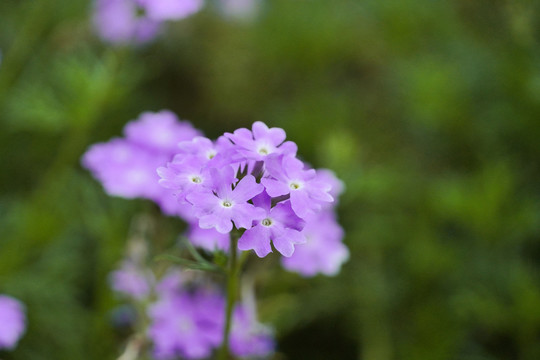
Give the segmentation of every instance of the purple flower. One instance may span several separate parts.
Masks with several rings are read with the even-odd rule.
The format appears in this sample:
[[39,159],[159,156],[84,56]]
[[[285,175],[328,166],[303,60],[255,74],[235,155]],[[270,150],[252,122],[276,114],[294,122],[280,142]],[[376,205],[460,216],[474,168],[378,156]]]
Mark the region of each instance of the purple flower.
[[214,168],[210,169],[214,184],[213,191],[187,195],[187,200],[194,205],[194,213],[199,219],[199,226],[204,229],[214,228],[221,233],[229,233],[233,227],[233,221],[236,228],[251,228],[252,222],[257,219],[261,219],[264,215],[264,211],[246,202],[263,191],[264,187],[256,182],[254,176],[246,175],[232,190],[232,185],[235,180],[234,171],[230,165],[221,170],[218,170]]
[[290,200],[292,208],[299,217],[304,219],[321,209],[321,203],[334,201],[332,197],[329,193],[331,186],[329,183],[319,180],[316,175],[316,171],[312,169],[305,170],[303,162],[292,156],[274,156],[269,158],[266,164],[266,169],[270,177],[265,177],[261,181],[265,187],[268,194],[273,197],[277,197],[290,194]]
[[256,225],[251,228],[246,230],[238,242],[238,248],[241,250],[248,250],[253,249],[259,257],[263,257],[272,251],[270,244],[271,240],[276,249],[283,255],[287,257],[292,255],[294,251],[294,245],[304,243],[305,239],[301,231],[304,225],[304,221],[297,216],[293,212],[289,201],[278,203],[275,207],[271,208],[271,198],[266,193],[262,193],[253,199],[254,205],[265,211],[265,217],[256,221]]
[[180,121],[173,112],[166,110],[154,113],[150,112],[141,113],[138,119],[130,122],[124,127],[124,133],[126,138],[129,142],[159,153],[167,154],[171,158],[178,150],[178,143],[185,141],[189,141],[194,138],[201,135],[201,132],[193,127],[192,124],[186,121]]
[[231,331],[230,344],[231,352],[238,357],[263,357],[272,353],[275,347],[271,329],[263,324],[258,323],[254,311],[243,305],[240,304],[235,307],[233,315],[233,321]]
[[151,285],[153,278],[143,270],[140,269],[132,263],[127,261],[122,264],[121,268],[111,273],[110,278],[111,287],[116,291],[137,300],[141,300],[145,298],[150,294]]
[[349,259],[349,252],[346,246],[342,242],[343,234],[343,230],[336,221],[334,215],[331,211],[324,211],[315,215],[308,219],[302,232],[307,240],[305,244],[300,245],[296,247],[294,254],[290,257],[282,259],[282,266],[288,270],[297,272],[305,276],[313,276],[319,273],[327,275],[334,275],[338,273],[342,264]]
[[169,162],[166,167],[160,167],[156,170],[160,178],[159,183],[162,186],[169,189],[178,190],[181,195],[179,198],[180,202],[184,200],[186,196],[194,192],[197,193],[205,191],[212,187],[213,183],[208,169],[201,166],[201,160],[194,156],[188,156],[181,158],[176,162]]
[[18,300],[6,295],[0,295],[0,349],[13,349],[24,332],[26,327],[26,317],[24,311],[24,306]]
[[228,139],[223,136],[220,137],[214,142],[207,138],[198,136],[189,141],[184,141],[178,144],[179,151],[177,151],[178,154],[173,161],[181,161],[187,155],[194,155],[199,159],[202,165],[211,164],[215,166],[222,166],[224,163],[215,164],[216,157],[230,157],[234,147],[232,143]]
[[93,20],[94,26],[100,37],[105,41],[116,44],[139,43],[143,43],[152,40],[158,33],[160,29],[160,22],[148,18],[144,16],[138,16],[137,13],[140,8],[136,5],[135,0],[96,0]]
[[101,182],[108,194],[128,198],[138,198],[140,197],[150,199],[156,198],[163,191],[158,182],[159,178],[155,171],[157,167],[167,161],[167,155],[152,152],[147,150],[124,139],[117,138],[105,143],[93,144],[84,155],[82,160],[83,166],[92,171],[93,175]]
[[139,4],[145,9],[148,17],[154,20],[162,21],[167,20],[179,20],[187,17],[199,11],[204,4],[202,0],[138,0]]
[[90,147],[82,159],[83,166],[90,170],[93,174],[102,184],[108,194],[128,198],[142,198],[149,199],[157,203],[165,214],[186,217],[190,216],[191,208],[178,203],[173,190],[167,189],[159,185],[159,176],[155,170],[170,161],[177,150],[177,143],[190,139],[200,134],[190,123],[179,121],[175,115],[167,110],[156,113],[144,112],[138,119],[127,124],[123,130],[127,138],[117,138],[105,143],[96,144]]
[[199,292],[194,294],[186,293],[173,294],[161,299],[150,307],[149,314],[152,322],[148,331],[148,335],[154,343],[154,354],[157,359],[173,359],[179,356],[189,359],[200,359],[208,357],[216,346],[221,342],[224,312],[224,302],[222,297],[213,293]]
[[230,242],[230,236],[228,233],[224,234],[219,232],[214,229],[203,229],[198,226],[198,224],[192,224],[189,228],[187,235],[187,237],[192,244],[210,251],[214,251],[217,249],[227,252],[229,250]]
[[329,184],[330,188],[328,193],[333,197],[334,201],[333,203],[325,203],[329,206],[333,206],[337,205],[338,198],[342,194],[345,189],[345,185],[335,174],[332,170],[326,169],[316,169],[316,177],[318,181],[324,183]]
[[286,134],[284,130],[280,128],[268,128],[263,122],[255,122],[252,126],[252,131],[244,128],[239,129],[232,133],[226,133],[225,136],[229,138],[237,147],[237,151],[247,159],[250,160],[260,161],[265,160],[268,155],[273,154],[280,154],[295,155],[297,150],[296,144],[290,141],[285,142]]

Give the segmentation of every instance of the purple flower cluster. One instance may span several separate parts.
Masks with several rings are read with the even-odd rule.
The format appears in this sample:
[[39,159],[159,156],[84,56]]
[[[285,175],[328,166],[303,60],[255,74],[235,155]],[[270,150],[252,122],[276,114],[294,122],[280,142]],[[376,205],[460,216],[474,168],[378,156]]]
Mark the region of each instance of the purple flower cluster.
[[[201,229],[215,229],[218,233],[227,234],[234,228],[244,230],[238,242],[239,250],[253,250],[260,258],[272,252],[272,245],[278,252],[287,257],[294,255],[296,245],[306,243],[306,233],[302,230],[311,222],[317,222],[321,212],[332,212],[332,186],[340,183],[334,176],[325,171],[318,172],[310,168],[296,157],[297,145],[287,140],[284,130],[279,128],[268,128],[263,122],[255,122],[250,130],[243,128],[219,137],[215,142],[203,137],[196,137],[190,141],[181,142],[177,153],[167,165],[158,169],[161,185],[176,192],[180,205],[193,207],[191,213]],[[335,242],[342,251],[341,234],[338,228],[337,237],[328,247],[332,249]],[[312,247],[317,247],[318,243],[313,242]],[[320,264],[319,269],[327,272]],[[330,231],[337,229],[330,226]]]
[[[225,319],[225,300],[223,295],[211,286],[203,285],[183,276],[181,271],[173,268],[157,283],[147,270],[125,262],[121,268],[112,273],[112,286],[114,290],[141,304],[147,304],[153,297],[158,299],[148,307],[149,326],[146,334],[154,345],[154,357],[160,360],[174,359],[180,356],[187,359],[206,359],[223,342],[223,330]],[[234,309],[230,342],[231,351],[238,357],[264,356],[273,352],[274,346],[271,329],[257,321],[253,308],[239,303]]]
[[89,148],[82,158],[82,163],[102,184],[108,194],[128,198],[142,198],[149,199],[157,203],[165,214],[172,215],[182,215],[186,210],[179,206],[171,191],[158,185],[159,178],[155,169],[170,160],[177,150],[177,143],[184,140],[189,140],[201,133],[188,122],[179,120],[174,113],[165,110],[157,113],[144,112],[138,119],[127,124],[124,129],[125,138],[115,138],[106,143],[95,144]]
[[95,5],[93,21],[95,27],[98,33],[105,41],[116,44],[135,43],[143,43],[153,39],[159,32],[164,21],[171,20],[179,20],[187,17],[199,11],[203,5],[203,0],[96,0]]
[[156,202],[165,214],[179,216],[189,224],[186,236],[195,245],[211,251],[217,250],[228,251],[231,231],[235,228],[243,232],[238,242],[238,250],[254,250],[259,257],[264,257],[275,249],[289,260],[283,260],[283,267],[306,276],[322,273],[328,275],[335,274],[348,257],[348,251],[342,241],[343,231],[335,219],[334,207],[344,186],[330,170],[312,169],[296,157],[297,145],[287,140],[284,130],[279,128],[268,128],[263,122],[255,122],[251,130],[243,128],[223,135],[214,141],[204,137],[188,122],[180,121],[169,110],[156,113],[143,113],[138,120],[128,123],[124,129],[125,138],[116,138],[106,143],[95,144],[84,155],[82,162],[102,184],[109,194],[129,198],[145,198]]
[[0,349],[13,349],[24,332],[26,327],[26,317],[24,311],[24,306],[17,300],[9,296],[4,295],[0,295]]
[[[188,359],[201,359],[208,358],[215,349],[222,343],[225,312],[225,300],[222,294],[212,289],[198,289],[189,291],[182,289],[178,291],[159,294],[159,300],[149,307],[149,316],[152,321],[147,334],[154,344],[154,358],[161,360],[173,359],[179,356]],[[266,356],[273,352],[274,346],[271,329],[258,322],[251,309],[244,305],[237,304],[233,313],[230,346],[232,353],[238,357]]]

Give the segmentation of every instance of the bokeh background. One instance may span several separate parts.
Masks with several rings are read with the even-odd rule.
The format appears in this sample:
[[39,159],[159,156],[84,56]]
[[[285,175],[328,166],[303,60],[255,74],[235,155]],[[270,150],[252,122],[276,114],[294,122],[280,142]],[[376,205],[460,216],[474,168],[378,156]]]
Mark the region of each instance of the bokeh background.
[[1,0],[0,11],[0,290],[25,302],[30,325],[15,351],[0,353],[6,360],[75,359],[112,359],[119,355],[127,335],[114,326],[113,311],[120,303],[108,287],[107,276],[123,256],[134,217],[152,217],[162,241],[172,243],[185,226],[179,219],[163,218],[150,202],[107,197],[99,183],[80,166],[80,157],[90,144],[120,135],[123,125],[143,112],[170,109],[212,137],[259,120],[286,129],[289,139],[298,143],[301,156],[316,167],[332,168],[347,185],[338,209],[351,257],[338,276],[307,279],[281,270],[275,255],[258,285],[262,321],[275,325],[278,342],[277,359],[344,359],[379,360],[404,359],[540,359],[540,2],[532,0],[398,0],[267,0],[252,20],[225,16],[212,3],[196,15],[168,26],[158,40],[143,46],[110,46],[96,37],[90,22],[92,3],[86,0]]

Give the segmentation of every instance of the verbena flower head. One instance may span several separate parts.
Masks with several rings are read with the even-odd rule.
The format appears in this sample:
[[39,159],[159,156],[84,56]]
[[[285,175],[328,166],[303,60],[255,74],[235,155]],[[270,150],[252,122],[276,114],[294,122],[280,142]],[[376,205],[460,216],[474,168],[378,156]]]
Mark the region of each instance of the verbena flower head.
[[[306,233],[301,230],[305,227],[312,228],[311,222],[317,222],[319,214],[334,211],[335,200],[342,190],[344,184],[330,171],[312,169],[296,156],[297,146],[292,141],[287,141],[285,131],[279,128],[270,128],[261,122],[255,122],[250,130],[244,128],[225,134],[214,141],[204,137],[188,123],[179,121],[172,112],[164,111],[157,113],[143,113],[139,119],[126,125],[123,138],[116,138],[107,143],[93,145],[84,156],[82,162],[102,184],[109,194],[129,198],[143,198],[152,200],[157,203],[165,214],[180,216],[190,224],[188,236],[194,244],[212,251],[216,249],[228,251],[229,232],[236,228],[242,233],[238,243],[238,250],[254,250],[259,257],[264,257],[275,249],[284,256],[289,257],[306,242]],[[327,231],[333,232],[329,238],[342,238],[342,230],[338,227],[328,226]],[[330,247],[343,249],[342,241],[337,242],[322,241]],[[315,240],[310,248],[317,248]],[[342,250],[339,259],[345,259]]]
[[13,349],[24,332],[26,327],[26,317],[24,311],[24,306],[18,300],[6,295],[0,295],[0,349]]
[[173,160],[157,170],[162,186],[175,192],[179,203],[191,208],[192,222],[204,229],[213,229],[222,234],[227,234],[235,228],[243,232],[238,243],[239,250],[254,250],[259,257],[264,257],[275,249],[286,257],[293,255],[296,246],[305,243],[305,235],[301,232],[304,225],[322,211],[331,208],[334,201],[332,193],[339,194],[332,187],[340,184],[339,180],[324,170],[320,174],[306,165],[296,157],[297,147],[295,143],[286,140],[285,130],[278,128],[270,128],[261,122],[255,122],[251,129],[242,128],[220,137],[214,142],[207,138],[197,137],[179,144],[179,149]]

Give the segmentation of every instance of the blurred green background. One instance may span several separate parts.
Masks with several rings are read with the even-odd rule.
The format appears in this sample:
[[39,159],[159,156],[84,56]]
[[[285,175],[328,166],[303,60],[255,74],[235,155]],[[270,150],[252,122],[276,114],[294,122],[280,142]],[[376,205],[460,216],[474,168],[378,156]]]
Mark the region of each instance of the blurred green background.
[[112,359],[120,354],[125,336],[111,325],[111,311],[119,302],[107,286],[107,275],[122,258],[133,217],[148,213],[158,225],[160,236],[171,243],[184,226],[180,220],[162,218],[149,202],[107,197],[99,184],[78,163],[88,145],[120,135],[123,125],[143,111],[172,110],[212,137],[259,120],[286,129],[289,139],[298,143],[301,155],[315,166],[334,169],[347,186],[338,209],[352,256],[338,277],[305,279],[280,269],[275,256],[266,261],[275,264],[258,283],[262,319],[275,325],[279,345],[277,359],[346,359],[379,360],[404,359],[540,359],[540,2],[532,0],[355,0],[268,0],[252,22],[225,18],[211,6],[187,20],[171,24],[157,41],[143,47],[115,47],[104,44],[94,34],[90,23],[91,3],[86,0],[0,0],[0,8],[0,266],[0,292],[20,298],[27,306],[30,327],[15,351],[0,353],[5,360],[76,359]]

